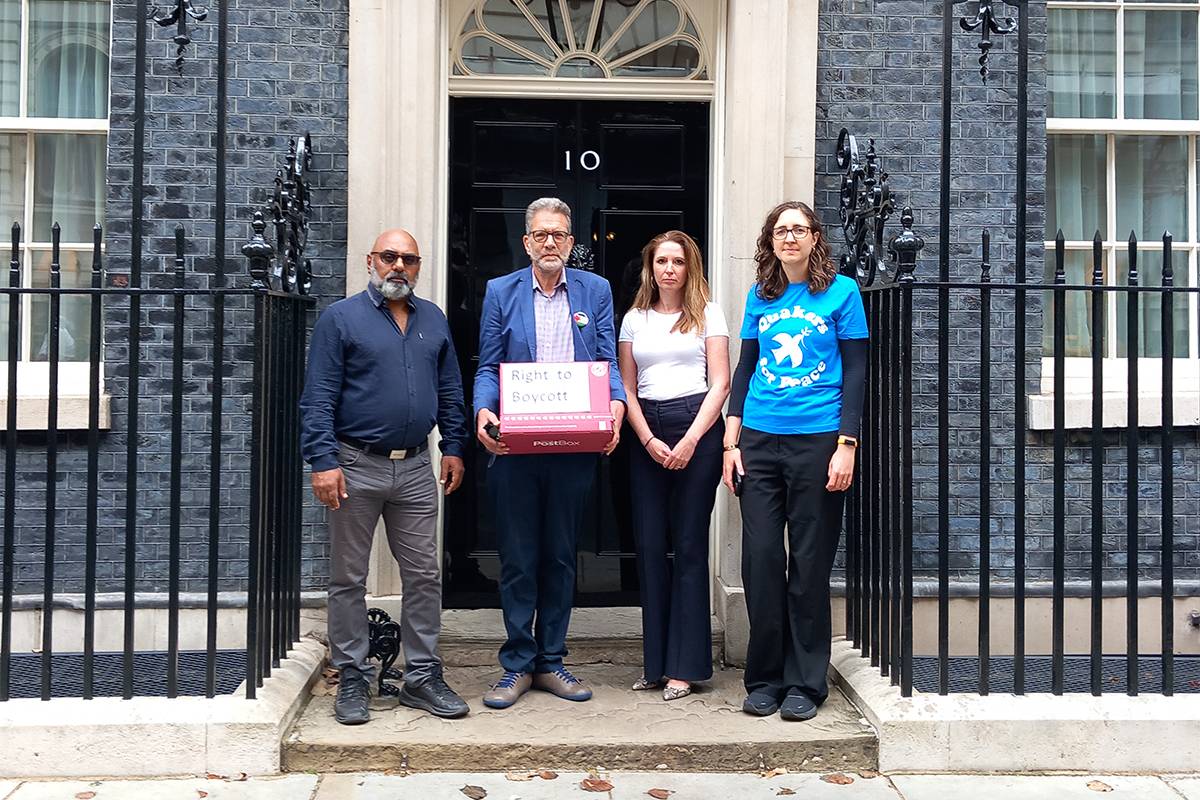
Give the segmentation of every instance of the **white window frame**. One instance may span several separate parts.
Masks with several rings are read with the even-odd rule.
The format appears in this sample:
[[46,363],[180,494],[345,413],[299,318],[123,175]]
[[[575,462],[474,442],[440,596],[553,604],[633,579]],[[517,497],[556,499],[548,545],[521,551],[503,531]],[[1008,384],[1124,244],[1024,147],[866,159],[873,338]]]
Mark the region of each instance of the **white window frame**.
[[[0,116],[0,134],[25,135],[25,165],[23,211],[21,220],[22,238],[20,254],[22,272],[21,286],[32,286],[35,253],[49,252],[52,246],[49,238],[41,239],[33,237],[34,139],[37,134],[74,133],[105,136],[106,150],[109,128],[109,118],[61,118],[28,116],[30,0],[19,0],[21,13],[18,116]],[[17,430],[42,430],[46,427],[49,393],[50,363],[30,360],[32,341],[32,295],[23,295],[21,301],[21,354],[17,369],[18,403]],[[88,407],[90,364],[85,361],[59,361],[59,380],[58,424],[60,429],[86,429],[88,425]],[[6,346],[0,354],[0,431],[6,426],[8,369]],[[91,264],[92,242],[62,241],[60,252],[74,251],[82,253],[81,263]],[[5,220],[0,281],[8,285],[8,265],[11,255],[8,225]],[[102,389],[100,423],[102,428],[109,428],[109,398]],[[112,6],[109,2],[109,51],[110,61],[108,95],[111,105]],[[103,351],[101,347],[101,382],[104,374]],[[7,303],[7,298],[0,298],[0,302]]]
[[[1117,253],[1127,251],[1127,238],[1118,237],[1116,187],[1116,136],[1186,136],[1187,146],[1187,188],[1188,212],[1186,236],[1172,241],[1176,276],[1186,274],[1188,286],[1200,286],[1200,230],[1197,223],[1197,144],[1200,137],[1200,120],[1125,119],[1124,16],[1126,8],[1136,11],[1195,11],[1200,42],[1200,2],[1091,2],[1084,0],[1050,0],[1046,9],[1113,10],[1116,16],[1115,118],[1046,118],[1046,137],[1071,134],[1105,135],[1106,144],[1106,238],[1102,244],[1106,275],[1111,282],[1116,280]],[[1174,358],[1174,421],[1176,425],[1200,425],[1200,297],[1192,293],[1188,303],[1188,356]],[[1103,367],[1103,427],[1125,427],[1128,417],[1128,358],[1117,357],[1116,311],[1124,296],[1116,292],[1107,294],[1106,350]],[[1091,358],[1069,357],[1064,359],[1066,427],[1085,428],[1092,425],[1091,393],[1092,377]],[[1153,427],[1161,424],[1162,358],[1142,356],[1138,358],[1139,425]],[[1054,357],[1042,356],[1040,392],[1029,397],[1029,426],[1034,429],[1053,428]],[[1066,240],[1065,250],[1091,254],[1092,240]],[[1162,251],[1161,240],[1138,241],[1138,252]],[[1055,243],[1051,240],[1044,242],[1047,266],[1053,264]]]

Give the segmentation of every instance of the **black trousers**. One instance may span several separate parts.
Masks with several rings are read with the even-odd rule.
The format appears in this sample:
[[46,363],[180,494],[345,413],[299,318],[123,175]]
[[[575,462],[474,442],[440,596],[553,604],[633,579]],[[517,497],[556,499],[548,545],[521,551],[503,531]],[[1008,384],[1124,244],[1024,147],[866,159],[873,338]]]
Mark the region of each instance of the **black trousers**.
[[828,464],[837,446],[837,433],[774,435],[744,427],[740,441],[745,477],[740,503],[743,523],[742,575],[750,627],[744,684],[748,692],[763,691],[782,699],[789,692],[800,691],[819,705],[828,695],[827,677],[831,648],[830,575],[841,532],[845,493],[826,491]]
[[[633,519],[642,607],[644,663],[644,676],[652,681],[670,678],[691,681],[707,680],[712,674],[708,554],[709,522],[721,476],[724,423],[719,418],[701,439],[686,468],[672,471],[655,462],[641,445],[632,448],[630,470]],[[695,420],[705,395],[699,394],[667,401],[638,401],[653,434],[672,448]],[[674,551],[673,563],[667,554]]]

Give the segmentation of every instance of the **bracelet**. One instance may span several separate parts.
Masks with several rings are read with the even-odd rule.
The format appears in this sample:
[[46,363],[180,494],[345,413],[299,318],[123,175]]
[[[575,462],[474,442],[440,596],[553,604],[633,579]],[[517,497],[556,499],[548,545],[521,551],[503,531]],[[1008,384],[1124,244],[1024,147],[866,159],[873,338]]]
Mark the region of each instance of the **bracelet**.
[[657,438],[658,437],[652,436],[645,440],[642,444],[643,447],[647,447],[651,442]]
[[724,445],[723,448],[724,451],[727,452],[740,449],[738,444],[733,444],[731,445]]

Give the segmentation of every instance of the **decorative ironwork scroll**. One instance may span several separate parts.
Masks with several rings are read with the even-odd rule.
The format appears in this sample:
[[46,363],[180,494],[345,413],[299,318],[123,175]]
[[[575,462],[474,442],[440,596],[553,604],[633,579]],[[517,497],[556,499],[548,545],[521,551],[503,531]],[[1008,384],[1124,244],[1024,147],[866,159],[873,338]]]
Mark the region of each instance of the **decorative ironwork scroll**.
[[162,27],[176,25],[176,33],[172,40],[177,46],[175,64],[178,73],[182,76],[185,49],[192,41],[187,29],[187,22],[189,17],[196,21],[203,21],[207,18],[208,10],[193,7],[193,0],[176,0],[176,7],[168,14],[161,14],[157,6],[150,11],[150,19]]
[[870,285],[887,270],[881,262],[885,223],[894,210],[895,204],[888,187],[888,178],[874,149],[874,140],[870,139],[866,155],[860,155],[856,138],[844,127],[839,134],[837,146],[837,165],[844,171],[841,182],[839,214],[845,241],[845,249],[841,258],[840,269],[842,273],[855,278],[864,286]]
[[[311,291],[311,260],[305,257],[309,226],[309,218],[312,210],[308,177],[311,167],[312,148],[310,133],[290,141],[285,168],[277,172],[271,199],[265,209],[269,221],[262,211],[256,211],[252,225],[254,234],[250,242],[243,246],[242,252],[250,261],[250,271],[254,288],[262,290],[278,290],[307,296]],[[263,234],[268,223],[274,227],[273,243]]]
[[380,608],[371,608],[368,612],[368,631],[369,649],[368,658],[378,658],[381,663],[378,680],[379,696],[395,696],[399,694],[399,688],[393,684],[385,683],[385,679],[400,680],[404,675],[392,667],[398,657],[401,649],[401,626]]
[[1014,32],[1017,27],[1017,21],[1006,17],[1002,22],[997,19],[993,5],[993,0],[979,0],[977,12],[973,18],[962,17],[959,21],[961,27],[965,32],[980,30],[980,40],[978,44],[981,54],[978,60],[982,80],[986,83],[989,73],[987,62],[990,50],[994,45],[991,34],[1001,35]]

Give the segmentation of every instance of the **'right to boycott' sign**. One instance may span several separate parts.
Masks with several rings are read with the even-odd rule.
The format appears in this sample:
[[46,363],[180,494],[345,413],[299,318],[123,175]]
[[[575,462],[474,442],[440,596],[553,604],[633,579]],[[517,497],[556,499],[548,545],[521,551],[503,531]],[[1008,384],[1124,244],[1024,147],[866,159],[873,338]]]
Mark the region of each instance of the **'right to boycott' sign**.
[[546,452],[600,452],[612,437],[613,423],[610,406],[609,363],[602,362],[529,363],[502,363],[499,367],[501,437],[514,455]]

